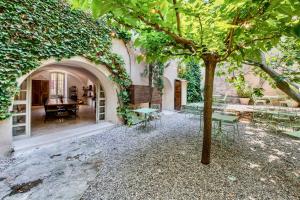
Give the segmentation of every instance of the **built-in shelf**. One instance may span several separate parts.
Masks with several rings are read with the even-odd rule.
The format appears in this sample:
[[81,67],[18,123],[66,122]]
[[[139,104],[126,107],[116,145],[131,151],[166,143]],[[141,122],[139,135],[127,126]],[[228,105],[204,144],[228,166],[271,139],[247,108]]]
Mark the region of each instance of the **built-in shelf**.
[[16,124],[11,127],[17,127],[26,126],[26,123],[18,123],[20,124]]
[[26,101],[26,100],[16,100],[12,103],[15,105],[19,105],[28,103]]
[[26,112],[22,113],[12,113],[12,116],[22,116],[22,115],[26,116]]

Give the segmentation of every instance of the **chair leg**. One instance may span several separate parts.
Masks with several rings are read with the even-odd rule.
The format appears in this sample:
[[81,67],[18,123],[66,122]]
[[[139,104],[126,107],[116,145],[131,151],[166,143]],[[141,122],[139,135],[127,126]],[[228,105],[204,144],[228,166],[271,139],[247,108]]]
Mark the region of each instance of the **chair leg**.
[[200,114],[200,130],[202,130],[202,116]]
[[239,138],[240,136],[239,126],[237,122],[236,124],[236,128],[238,136]]
[[[236,128],[236,127],[237,126],[233,125],[234,132],[233,133],[233,142],[235,142]],[[238,131],[237,130],[237,132],[238,132]]]

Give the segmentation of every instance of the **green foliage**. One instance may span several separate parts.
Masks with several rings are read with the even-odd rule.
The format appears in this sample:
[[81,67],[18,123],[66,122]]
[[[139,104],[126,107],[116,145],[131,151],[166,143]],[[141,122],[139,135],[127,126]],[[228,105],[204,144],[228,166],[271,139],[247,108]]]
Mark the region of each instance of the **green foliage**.
[[[94,16],[101,16],[108,13],[112,13],[115,18],[122,24],[125,24],[137,30],[142,34],[149,34],[149,30],[159,33],[166,39],[172,40],[163,47],[164,51],[183,54],[186,53],[191,55],[207,53],[216,53],[221,59],[219,60],[225,60],[230,56],[236,60],[241,61],[244,55],[254,57],[258,55],[259,50],[266,50],[277,43],[282,33],[293,34],[292,29],[298,30],[300,15],[299,17],[300,2],[296,0],[283,1],[279,0],[263,0],[259,1],[245,0],[189,1],[178,1],[174,6],[173,1],[165,0],[104,0],[100,1],[96,0],[72,0],[75,6],[90,10],[94,13]],[[180,14],[180,26],[178,26],[176,11]]]
[[149,71],[152,70],[152,75],[153,85],[159,90],[161,94],[164,87],[163,82],[163,78],[164,70],[167,66],[168,68],[169,63],[165,64],[168,60],[168,56],[165,55],[163,51],[164,47],[170,40],[167,36],[166,38],[162,33],[159,33],[151,31],[146,31],[142,34],[138,34],[140,35],[135,39],[134,44],[136,47],[140,47],[143,53],[137,57],[137,61],[139,62],[143,61],[147,63],[149,63],[147,69],[146,67],[142,75],[146,76],[150,74]]
[[253,90],[246,82],[243,75],[241,74],[239,74],[239,75],[232,78],[229,82],[232,83],[236,90],[237,94],[240,98],[251,98],[253,93]]
[[253,93],[252,91],[253,95],[253,96],[258,97],[263,97],[264,94],[263,93],[264,89],[262,88],[253,88]]
[[[9,115],[8,107],[11,105],[12,99],[17,90],[17,78],[28,73],[38,67],[42,61],[51,58],[55,58],[60,61],[63,58],[69,58],[73,56],[82,56],[96,63],[105,65],[111,72],[111,79],[119,85],[120,89],[119,93],[120,107],[118,110],[126,110],[129,100],[127,90],[131,83],[131,81],[125,70],[123,60],[115,54],[111,53],[111,30],[106,24],[105,20],[98,20],[97,22],[88,15],[81,11],[73,10],[65,3],[59,0],[5,0],[0,2],[0,22],[1,26],[0,39],[0,58],[1,62],[0,73],[0,119],[6,119]],[[120,115],[126,118],[126,112],[121,112]]]
[[279,43],[276,47],[276,48],[271,51],[264,54],[265,58],[265,61],[267,65],[272,67],[276,71],[280,72],[282,80],[283,79],[287,79],[291,82],[294,82],[300,84],[300,39],[296,39],[291,37],[282,37]]
[[148,30],[146,31],[139,32],[139,36],[135,39],[134,44],[136,47],[140,47],[145,54],[141,55],[138,60],[139,62],[143,60],[144,61],[148,63],[153,63],[157,62],[164,63],[168,61],[168,54],[165,53],[165,47],[168,46],[171,41],[170,37],[163,35],[165,34]]
[[169,64],[165,65],[163,63],[159,62],[154,62],[156,63],[152,63],[148,64],[148,65],[147,69],[146,67],[142,74],[143,77],[149,76],[149,71],[152,70],[152,78],[154,87],[158,89],[158,90],[162,95],[162,91],[164,87],[163,77],[164,71],[164,70],[168,65]]
[[202,93],[201,80],[202,80],[201,71],[199,63],[192,59],[188,62],[187,62],[185,66],[180,68],[179,71],[179,77],[183,79],[187,80],[187,101],[190,102],[196,102],[203,101]]

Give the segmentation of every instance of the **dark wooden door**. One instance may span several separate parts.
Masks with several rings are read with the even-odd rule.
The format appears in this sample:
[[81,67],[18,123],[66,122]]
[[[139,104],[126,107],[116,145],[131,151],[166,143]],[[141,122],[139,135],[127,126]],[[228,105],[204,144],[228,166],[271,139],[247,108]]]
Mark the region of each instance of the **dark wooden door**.
[[174,104],[175,110],[180,110],[181,108],[181,94],[182,96],[181,91],[181,81],[177,80],[175,80],[175,89],[174,100]]
[[49,97],[49,81],[47,80],[32,80],[32,105],[35,106],[39,106],[43,105],[44,101]]

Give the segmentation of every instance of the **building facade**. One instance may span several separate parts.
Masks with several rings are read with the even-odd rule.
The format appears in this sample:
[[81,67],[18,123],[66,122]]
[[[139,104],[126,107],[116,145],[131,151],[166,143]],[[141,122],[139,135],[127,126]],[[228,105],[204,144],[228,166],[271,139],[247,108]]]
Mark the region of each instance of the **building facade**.
[[[8,119],[0,122],[0,155],[7,155],[11,150],[13,145],[13,141],[35,136],[35,134],[42,130],[38,126],[45,126],[40,122],[44,117],[44,106],[45,100],[61,96],[65,98],[75,98],[83,105],[78,108],[90,109],[87,114],[90,118],[83,117],[82,122],[86,119],[92,120],[91,124],[100,123],[104,121],[116,124],[123,122],[117,114],[117,108],[119,104],[117,92],[119,86],[110,79],[111,72],[103,65],[94,63],[80,56],[60,60],[50,59],[42,61],[40,66],[34,70],[21,77],[17,80],[20,90],[19,94],[15,97],[10,109],[12,116]],[[175,110],[175,102],[180,102],[180,105],[186,105],[186,82],[177,78],[177,67],[178,63],[175,61],[170,61],[170,63],[164,72],[163,80],[164,84],[162,95],[154,94],[155,103],[160,104],[162,110]],[[146,63],[138,63],[135,58],[140,54],[139,50],[132,47],[128,48],[122,40],[113,38],[111,51],[119,55],[124,60],[126,70],[132,81],[132,87],[143,87],[147,88],[149,84],[148,78],[142,75],[146,67]],[[147,107],[148,103],[144,100],[136,102],[131,102],[133,107]],[[176,82],[179,86],[176,91],[180,90],[180,95],[175,96]],[[140,96],[144,93],[135,92],[134,96]]]

